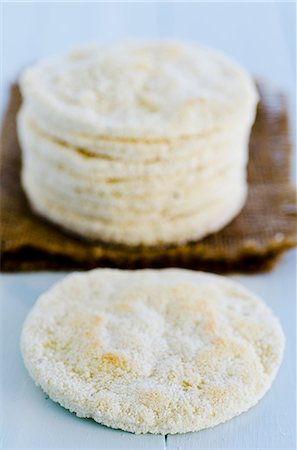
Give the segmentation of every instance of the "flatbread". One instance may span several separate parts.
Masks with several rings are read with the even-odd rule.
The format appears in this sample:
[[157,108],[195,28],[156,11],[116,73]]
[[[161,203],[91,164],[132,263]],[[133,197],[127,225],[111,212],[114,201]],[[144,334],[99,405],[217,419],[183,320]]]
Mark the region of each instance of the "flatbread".
[[113,208],[111,208],[109,217],[102,217],[99,201],[97,214],[95,209],[87,214],[77,208],[71,208],[71,204],[62,198],[51,198],[48,192],[44,190],[24,173],[22,177],[22,184],[28,196],[32,209],[41,216],[49,218],[52,222],[77,235],[87,240],[95,241],[99,238],[106,242],[111,242],[119,244],[124,242],[133,246],[141,244],[148,245],[178,243],[185,243],[191,235],[193,240],[202,238],[207,234],[218,231],[233,219],[241,210],[245,202],[247,194],[247,184],[239,178],[234,185],[223,199],[217,194],[211,203],[204,206],[197,202],[194,209],[186,212],[174,215],[173,211],[170,215],[158,214],[154,211],[142,215],[136,214],[131,219],[131,213],[123,212],[123,216],[119,219],[119,214],[113,212]]
[[226,421],[255,405],[270,387],[281,362],[284,345],[284,337],[278,321],[264,303],[241,286],[223,277],[178,269],[131,271],[98,269],[85,273],[73,273],[40,297],[27,318],[22,332],[21,347],[26,366],[33,379],[51,398],[80,417],[89,417],[102,424],[136,433],[181,433],[200,430]]
[[[243,128],[227,137],[221,140],[220,134],[214,139],[196,141],[196,146],[192,145],[191,152],[186,151],[184,155],[182,147],[179,154],[172,153],[171,159],[160,159],[150,162],[136,160],[131,156],[130,160],[124,160],[103,155],[97,155],[91,156],[82,149],[67,145],[51,138],[21,119],[23,115],[19,115],[18,130],[24,152],[29,152],[37,159],[41,158],[54,170],[52,166],[65,169],[64,171],[72,173],[77,177],[81,176],[102,181],[109,179],[150,178],[152,183],[154,177],[174,177],[182,175],[185,179],[188,173],[194,172],[203,174],[204,170],[216,170],[217,166],[227,165],[239,159],[246,162],[248,150],[249,129]],[[134,144],[130,144],[132,149]]]
[[253,123],[258,96],[254,83],[247,72],[223,54],[211,49],[192,44],[172,41],[138,42],[115,43],[78,49],[60,57],[44,60],[25,70],[20,79],[21,90],[32,119],[36,117],[57,137],[67,138],[67,134],[95,136],[100,138],[111,137],[142,139],[174,139],[220,128],[242,121],[249,127]]
[[38,116],[31,117],[25,101],[18,112],[18,124],[19,132],[25,135],[34,132],[50,140],[71,148],[88,156],[97,156],[105,159],[130,162],[145,162],[152,163],[164,161],[181,160],[185,158],[189,158],[199,153],[201,159],[207,158],[211,152],[215,150],[217,157],[220,150],[224,152],[227,150],[228,144],[241,135],[248,132],[250,127],[249,124],[240,117],[233,121],[230,127],[218,128],[193,136],[181,138],[177,138],[173,140],[165,139],[151,140],[153,139],[117,138],[106,136],[104,138],[88,135],[71,134],[60,130],[56,134],[56,128],[52,130],[48,123],[41,122]]

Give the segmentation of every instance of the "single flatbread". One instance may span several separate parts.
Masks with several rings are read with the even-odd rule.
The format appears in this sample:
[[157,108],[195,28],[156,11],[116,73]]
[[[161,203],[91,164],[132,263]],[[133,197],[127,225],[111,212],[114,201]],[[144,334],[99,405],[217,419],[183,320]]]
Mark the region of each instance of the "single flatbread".
[[136,214],[132,221],[131,214],[125,214],[118,220],[118,215],[111,212],[109,218],[103,218],[99,208],[96,216],[96,211],[88,214],[79,212],[72,207],[69,202],[57,197],[54,201],[47,191],[36,185],[26,174],[22,174],[22,184],[28,196],[32,209],[41,216],[50,218],[52,222],[75,234],[82,236],[87,240],[96,240],[99,236],[103,241],[121,244],[123,242],[135,246],[140,244],[149,245],[159,244],[182,243],[186,242],[191,235],[194,240],[201,238],[207,234],[217,231],[229,223],[241,210],[246,200],[247,194],[247,186],[244,180],[238,178],[233,190],[232,188],[222,200],[217,194],[210,204],[204,205],[198,205],[194,210],[175,215],[172,212],[170,216],[159,215],[154,212],[143,215]]
[[109,137],[101,138],[94,136],[82,134],[70,134],[59,130],[57,137],[54,130],[50,128],[47,123],[42,122],[38,116],[31,117],[25,101],[18,112],[18,123],[19,133],[25,135],[33,131],[50,140],[73,148],[77,151],[93,157],[98,156],[106,159],[131,162],[137,162],[141,161],[146,162],[172,161],[173,157],[176,160],[191,157],[199,153],[201,160],[209,156],[209,150],[213,149],[218,153],[221,148],[224,153],[231,140],[244,133],[249,133],[250,126],[240,117],[233,121],[229,127],[219,128],[186,138],[177,138],[173,140],[164,139],[154,140],[138,140],[130,138],[113,138]]
[[278,321],[264,303],[239,285],[223,277],[178,269],[131,271],[98,269],[85,273],[73,273],[40,297],[24,324],[21,340],[22,352],[26,366],[35,382],[54,400],[80,417],[89,417],[105,425],[137,433],[181,433],[199,430],[219,424],[241,413],[256,404],[270,387],[281,361],[284,347],[284,337]]
[[94,136],[99,139],[114,138],[128,138],[144,140],[172,139],[196,135],[200,133],[242,122],[246,128],[250,127],[254,120],[258,97],[254,82],[247,72],[226,56],[212,49],[186,43],[170,41],[136,42],[115,43],[79,49],[62,56],[41,61],[23,72],[20,81],[21,90],[30,116],[38,121],[49,134],[68,141],[67,135]]
[[178,157],[173,153],[170,160],[155,159],[152,163],[139,160],[134,161],[133,157],[129,160],[123,160],[102,155],[91,156],[82,149],[75,148],[50,138],[35,127],[23,120],[23,115],[19,113],[18,128],[19,137],[22,143],[23,152],[33,154],[34,158],[41,159],[48,164],[52,171],[56,168],[62,168],[78,177],[83,176],[101,182],[108,179],[150,178],[151,184],[154,177],[171,177],[182,176],[186,178],[188,173],[194,172],[199,174],[206,170],[216,169],[217,165],[228,165],[238,160],[246,162],[248,153],[249,129],[243,128],[232,133],[221,141],[221,134],[212,140],[210,134],[208,142],[204,139],[191,148],[191,152],[184,153],[181,148]]
[[[22,176],[25,190],[29,184],[32,190],[36,190],[43,194],[46,198],[72,212],[91,218],[100,218],[113,221],[119,224],[133,221],[143,225],[146,221],[149,214],[150,218],[171,219],[193,213],[201,212],[205,212],[209,206],[215,203],[224,203],[228,199],[233,196],[234,190],[243,184],[242,179],[244,176],[243,171],[235,174],[231,170],[227,170],[215,178],[198,183],[185,189],[179,187],[169,192],[160,192],[159,197],[157,191],[152,195],[143,195],[139,197],[116,195],[117,196],[96,195],[76,190],[71,191],[63,190],[59,184],[54,181],[55,177],[46,177],[36,171],[29,174],[25,172]],[[200,189],[203,185],[205,188],[205,193]]]
[[103,184],[97,183],[94,190],[90,187],[90,181],[82,177],[78,179],[63,170],[46,171],[46,166],[42,160],[38,161],[30,155],[24,156],[29,169],[23,172],[22,176],[35,184],[38,189],[45,191],[48,196],[54,200],[61,201],[67,201],[67,207],[85,213],[91,212],[104,216],[110,212],[114,215],[125,213],[125,217],[116,216],[116,220],[123,221],[136,214],[146,213],[154,216],[162,211],[178,216],[180,209],[199,209],[202,205],[206,206],[211,199],[222,200],[224,196],[230,194],[245,177],[245,168],[240,171],[238,166],[223,167],[213,175],[192,177],[192,182],[174,184],[172,179],[170,190],[161,188],[167,185],[166,178],[161,178],[149,192],[150,183],[145,184],[138,191],[139,183],[129,180]]

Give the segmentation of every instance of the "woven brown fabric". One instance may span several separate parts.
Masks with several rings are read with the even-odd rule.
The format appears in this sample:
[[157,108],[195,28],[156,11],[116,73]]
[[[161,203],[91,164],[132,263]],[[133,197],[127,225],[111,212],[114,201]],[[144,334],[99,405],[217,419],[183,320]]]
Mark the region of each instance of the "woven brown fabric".
[[21,101],[20,95],[17,85],[11,88],[11,97],[3,126],[1,144],[1,258],[3,271],[88,269],[100,266],[118,267],[128,269],[134,268],[174,266],[219,272],[247,272],[271,269],[281,253],[285,250],[296,245],[296,191],[289,183],[290,151],[287,111],[284,96],[270,87],[259,86],[261,98],[255,123],[250,140],[250,158],[248,172],[250,186],[248,200],[241,214],[230,224],[222,230],[200,241],[180,246],[148,247],[129,247],[99,243],[88,243],[70,235],[33,214],[30,209],[20,184],[20,150],[17,140],[15,124],[15,117]]

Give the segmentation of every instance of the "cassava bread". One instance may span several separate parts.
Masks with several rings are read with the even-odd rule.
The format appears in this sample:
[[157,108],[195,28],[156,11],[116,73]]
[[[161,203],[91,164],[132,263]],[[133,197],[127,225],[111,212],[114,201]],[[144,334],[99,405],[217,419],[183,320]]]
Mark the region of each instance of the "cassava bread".
[[247,189],[246,170],[250,129],[254,121],[258,96],[254,83],[246,71],[219,52],[192,44],[170,41],[116,43],[79,49],[62,56],[42,61],[26,69],[21,76],[20,85],[24,101],[18,116],[18,134],[23,154],[22,183],[33,210],[50,221],[86,239],[118,244],[156,246],[164,244],[177,244],[199,239],[222,228],[239,213],[245,202]]
[[51,398],[80,417],[89,417],[105,425],[137,433],[181,433],[199,430],[219,424],[245,411],[257,403],[270,387],[282,359],[284,339],[279,322],[263,302],[244,288],[228,279],[214,275],[177,269],[130,271],[98,269],[85,273],[73,273],[40,297],[27,318],[22,332],[21,347],[26,366],[33,379]]

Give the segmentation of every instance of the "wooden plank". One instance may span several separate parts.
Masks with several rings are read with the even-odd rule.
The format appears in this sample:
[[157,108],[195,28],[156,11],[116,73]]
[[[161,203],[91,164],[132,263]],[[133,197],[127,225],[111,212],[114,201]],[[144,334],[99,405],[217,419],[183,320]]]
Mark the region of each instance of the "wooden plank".
[[3,430],[0,440],[0,448],[24,449],[67,448],[93,448],[105,450],[119,449],[158,450],[164,449],[164,437],[157,435],[136,435],[102,426],[90,419],[80,419],[49,399],[39,388],[35,386],[24,367],[19,349],[19,339],[23,322],[28,312],[35,302],[37,296],[66,274],[45,274],[15,275],[0,275],[1,288],[2,316],[4,318],[1,331],[4,338],[2,347],[4,364],[2,368],[3,376],[3,395],[1,407],[2,412]]

